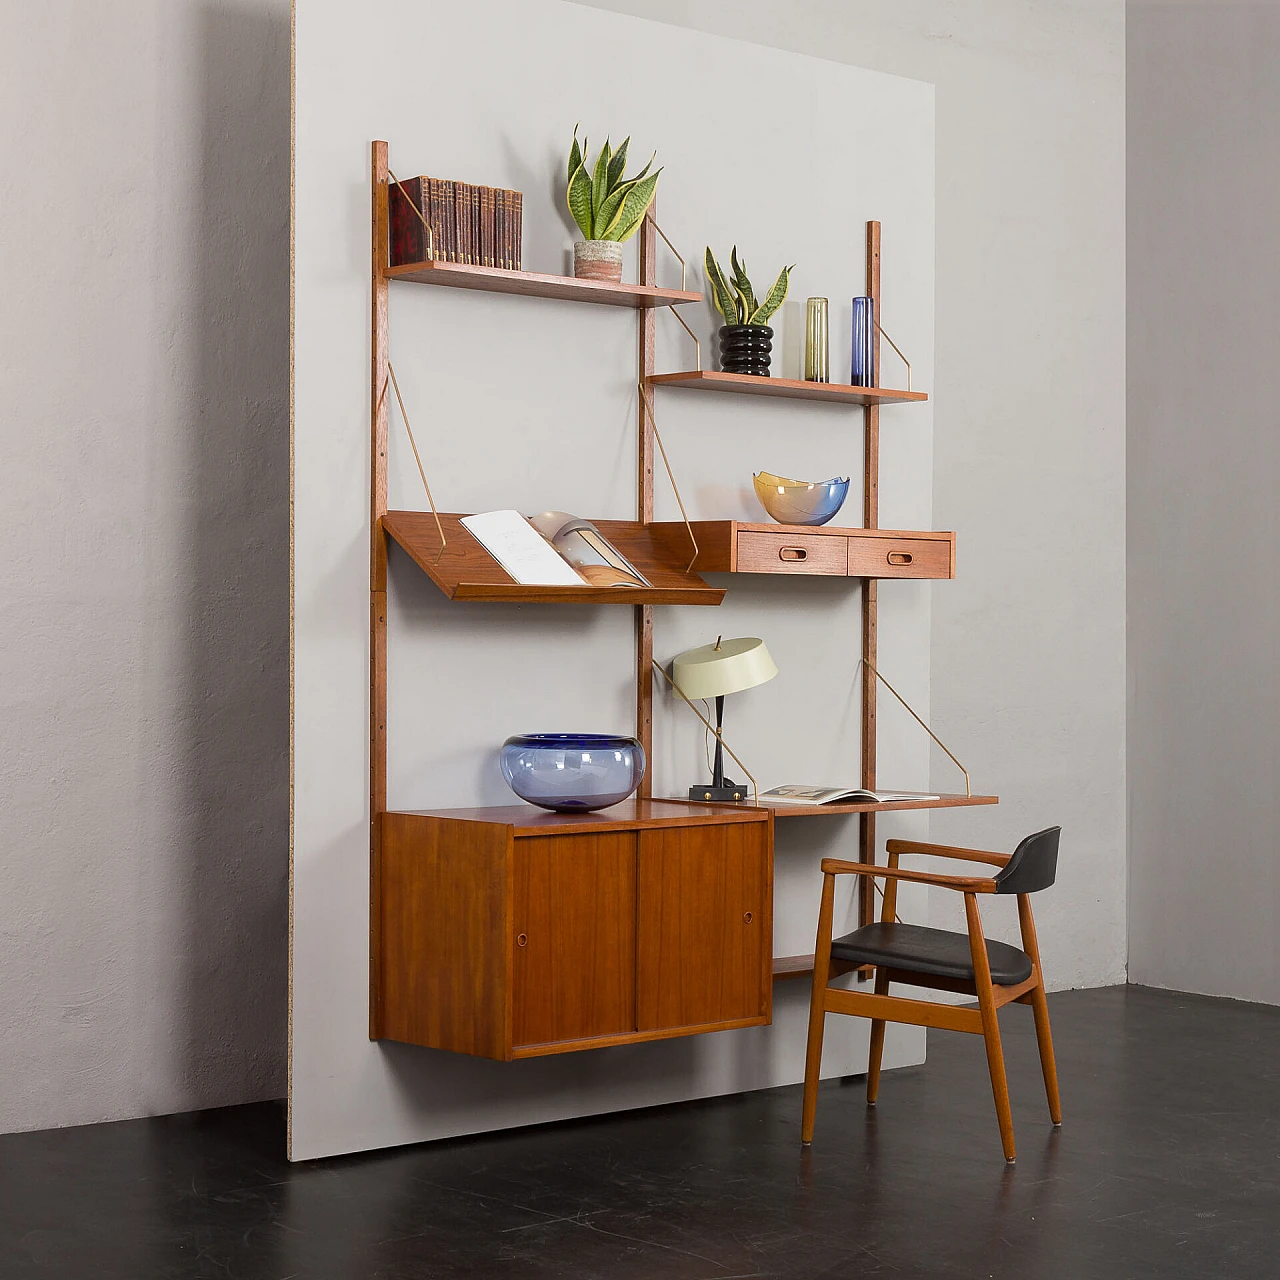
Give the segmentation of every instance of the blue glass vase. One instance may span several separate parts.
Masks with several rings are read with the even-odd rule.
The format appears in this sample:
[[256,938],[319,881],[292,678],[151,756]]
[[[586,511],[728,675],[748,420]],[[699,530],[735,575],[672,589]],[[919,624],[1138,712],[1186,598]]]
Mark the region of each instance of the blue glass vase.
[[852,302],[852,347],[850,384],[854,386],[874,387],[876,383],[875,356],[875,330],[874,299],[870,297],[853,297]]
[[501,752],[501,765],[505,781],[520,798],[545,809],[560,812],[587,812],[617,804],[632,794],[643,779],[646,767],[645,754],[639,742],[631,737],[600,734],[555,733],[518,735],[506,739]]

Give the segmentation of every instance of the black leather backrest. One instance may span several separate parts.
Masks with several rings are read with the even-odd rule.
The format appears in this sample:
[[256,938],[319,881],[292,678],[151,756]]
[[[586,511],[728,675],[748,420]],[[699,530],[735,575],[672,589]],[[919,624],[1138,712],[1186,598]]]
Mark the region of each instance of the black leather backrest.
[[996,892],[1012,894],[1032,893],[1050,887],[1055,882],[1060,832],[1062,828],[1055,826],[1028,836],[1022,840],[1003,869],[995,876]]

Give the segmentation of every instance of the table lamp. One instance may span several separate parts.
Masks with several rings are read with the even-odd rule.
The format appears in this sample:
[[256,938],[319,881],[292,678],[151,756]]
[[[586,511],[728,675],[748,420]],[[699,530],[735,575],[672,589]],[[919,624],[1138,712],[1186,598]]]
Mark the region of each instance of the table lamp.
[[712,783],[689,787],[690,800],[723,802],[745,799],[746,787],[724,777],[722,731],[724,697],[763,684],[777,675],[777,669],[763,641],[759,638],[749,637],[725,640],[722,636],[713,644],[707,644],[681,653],[673,660],[671,681],[687,700],[714,698],[716,742]]

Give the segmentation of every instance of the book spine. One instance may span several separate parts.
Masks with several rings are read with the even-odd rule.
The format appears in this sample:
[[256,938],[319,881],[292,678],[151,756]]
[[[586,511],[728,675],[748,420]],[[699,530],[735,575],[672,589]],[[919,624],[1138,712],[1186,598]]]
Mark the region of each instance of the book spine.
[[426,178],[420,176],[413,179],[407,186],[414,207],[407,212],[411,221],[413,234],[412,246],[414,253],[414,261],[427,260],[430,241],[423,218],[427,217],[428,201],[428,183]]
[[427,177],[422,180],[426,189],[425,194],[425,203],[428,221],[431,229],[429,256],[433,260],[439,257],[440,247],[440,239],[437,189],[437,179]]
[[445,215],[445,260],[452,262],[457,261],[457,246],[456,215],[454,185],[452,181],[442,180],[441,191]]
[[407,256],[409,229],[406,217],[413,217],[403,194],[395,183],[388,183],[388,215],[389,265],[396,266],[412,260]]
[[522,193],[517,191],[509,193],[513,198],[513,213],[511,235],[511,241],[513,264],[513,269],[522,271]]
[[480,187],[481,196],[482,258],[485,266],[492,267],[497,265],[495,257],[495,190],[489,187]]
[[497,254],[499,265],[505,269],[510,269],[510,260],[507,239],[507,192],[499,188],[495,193]]
[[466,184],[454,181],[453,185],[457,236],[458,261],[464,264],[470,264],[470,254],[469,215]]
[[473,262],[477,265],[484,265],[481,210],[482,212],[481,191],[479,186],[471,185],[469,189],[473,233],[472,246]]

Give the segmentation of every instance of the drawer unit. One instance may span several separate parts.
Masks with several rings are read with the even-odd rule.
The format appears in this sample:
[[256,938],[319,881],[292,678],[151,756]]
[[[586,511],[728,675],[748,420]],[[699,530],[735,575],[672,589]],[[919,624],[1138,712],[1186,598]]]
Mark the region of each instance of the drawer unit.
[[837,536],[788,531],[760,532],[738,531],[736,538],[736,573],[755,573],[808,574],[842,576],[847,573],[848,555],[847,538]]
[[[692,527],[698,550],[691,568],[697,572],[792,574],[885,579],[948,579],[955,576],[955,534],[947,532],[880,530],[745,523],[736,521],[694,521]],[[690,557],[693,551],[689,529],[681,522],[659,522],[648,526],[672,556]]]
[[847,540],[847,572],[850,577],[948,579],[954,576],[953,554],[955,541],[949,534],[930,537],[892,532],[863,531],[852,533]]

